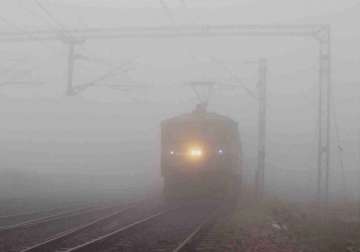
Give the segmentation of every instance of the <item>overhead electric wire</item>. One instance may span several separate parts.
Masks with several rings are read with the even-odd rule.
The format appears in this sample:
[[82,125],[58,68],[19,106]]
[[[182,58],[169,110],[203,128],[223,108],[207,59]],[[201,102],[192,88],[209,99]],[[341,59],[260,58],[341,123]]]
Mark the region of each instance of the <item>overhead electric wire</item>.
[[239,83],[242,88],[246,91],[248,95],[257,100],[258,100],[257,94],[256,96],[253,92],[243,84],[243,80],[239,78],[236,74],[234,74],[232,70],[227,67],[224,63],[213,57],[209,57],[211,58],[209,59],[218,65],[219,65],[229,74],[231,78]]
[[34,38],[33,37],[30,32],[25,29],[25,28],[18,25],[14,23],[13,23],[4,17],[2,16],[0,16],[0,20],[5,24],[9,26],[14,28],[20,32],[24,34],[30,38]]
[[65,27],[54,17],[50,11],[46,8],[45,7],[39,0],[34,0],[34,1],[39,8],[51,19],[53,23],[54,23],[58,26],[63,30],[65,30]]
[[[26,12],[30,17],[40,20],[41,18],[41,24],[43,24],[43,22],[46,22],[46,27],[47,25],[50,29],[54,29],[54,24],[51,22],[50,22],[48,18],[47,18],[43,15],[39,14],[39,12],[35,12],[34,10],[28,8],[23,5],[23,2],[21,2],[21,5],[19,2],[19,8],[20,8]],[[37,10],[39,9],[37,8],[36,8]]]
[[[162,8],[170,21],[171,25],[173,25],[173,27],[175,31],[179,31],[179,27],[176,22],[175,18],[171,10],[166,3],[165,0],[159,0]],[[186,53],[189,55],[193,62],[197,62],[199,60],[190,52],[189,47],[186,47]],[[194,86],[192,86],[192,90],[194,91],[195,95],[199,101],[200,103],[204,103],[204,101],[202,101],[202,99],[199,92],[198,92]],[[209,103],[210,97],[213,91],[208,89],[208,95],[205,102],[207,104]],[[213,86],[210,88],[213,89]]]
[[185,0],[180,0],[181,4],[186,8],[188,8],[188,7]]
[[[103,74],[99,77],[93,80],[73,87],[73,90],[74,94],[77,94],[81,92],[86,90],[87,88],[92,87],[98,85],[98,83],[105,80],[117,75],[120,72],[124,72],[129,65],[131,65],[132,61],[129,61],[121,65],[116,66],[105,73]],[[107,85],[102,85],[105,86],[109,86]]]
[[[5,24],[11,27],[12,27],[20,32],[24,34],[30,38],[34,38],[33,37],[30,32],[25,29],[25,28],[13,23],[6,18],[2,16],[0,16],[0,21],[1,21]],[[41,45],[53,51],[54,49],[50,46],[42,41],[38,41]],[[15,68],[14,67],[7,72],[14,72]],[[9,82],[8,82],[6,83],[11,83]],[[17,63],[16,65],[18,65]],[[2,86],[4,86],[3,84]]]
[[[159,0],[160,4],[166,15],[170,21],[170,24],[173,26],[174,30],[178,31],[178,26],[173,15],[171,11],[164,0]],[[200,103],[201,101],[201,97],[199,93],[193,85],[192,88],[192,89],[195,94],[195,95],[199,101]],[[187,48],[187,52],[194,61],[194,56],[189,52],[189,48]]]
[[[249,89],[244,85],[242,80],[227,67],[224,64],[214,57],[209,57],[211,61],[217,64],[217,65],[221,65],[232,78],[234,80],[238,82],[239,82],[240,86],[253,98],[257,100],[258,100],[257,96]],[[165,0],[160,0],[161,3],[166,13],[170,16],[170,20],[172,21],[174,25],[176,25],[175,20],[170,10],[164,1]],[[184,0],[182,1],[185,7],[187,7]],[[195,59],[194,55],[191,55],[192,58]]]
[[161,5],[169,19],[170,19],[173,25],[176,25],[175,19],[171,11],[164,0],[159,0]]
[[5,24],[7,25],[16,27],[18,30],[19,28],[17,26],[17,25],[14,24],[9,21],[9,20],[2,16],[0,16],[0,21],[1,21]]
[[[34,37],[30,31],[29,31],[24,27],[16,24],[6,18],[2,16],[0,16],[0,21],[1,21],[5,24],[9,26],[14,28],[15,29],[19,32],[20,32],[28,37],[28,38],[33,39],[34,39]],[[53,47],[52,47],[47,44],[43,42],[45,41],[38,41],[38,43],[39,43],[45,47],[51,50],[53,50]],[[36,41],[36,38],[35,39]]]
[[54,17],[52,13],[38,0],[33,0],[36,5],[43,11],[54,24],[58,26],[59,29],[56,30],[66,39],[69,40],[74,40],[74,38],[70,35],[66,33],[66,27]]
[[[0,16],[0,21],[9,26],[14,28],[20,32],[27,35],[29,38],[33,38],[33,37],[25,28],[13,23],[4,17],[2,16]],[[3,81],[0,86],[4,86],[10,84],[16,84],[20,83],[22,84],[26,82],[24,81],[9,80],[7,81]],[[38,42],[44,46],[52,50],[54,49],[47,44],[46,45],[43,41],[40,41]],[[16,72],[16,68],[14,67],[13,67],[7,71],[8,73],[15,72]],[[19,62],[16,62],[15,66],[17,66]],[[33,72],[33,70],[29,70],[32,72]],[[33,66],[32,68],[34,68]],[[33,83],[35,83],[34,81]]]

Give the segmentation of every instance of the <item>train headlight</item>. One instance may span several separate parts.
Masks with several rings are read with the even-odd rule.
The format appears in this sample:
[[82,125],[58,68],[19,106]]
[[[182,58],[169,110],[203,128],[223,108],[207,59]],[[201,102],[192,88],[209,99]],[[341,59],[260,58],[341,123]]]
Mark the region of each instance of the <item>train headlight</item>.
[[199,147],[193,147],[189,148],[189,149],[187,154],[189,158],[194,160],[201,159],[203,157],[204,153],[203,154],[203,149]]

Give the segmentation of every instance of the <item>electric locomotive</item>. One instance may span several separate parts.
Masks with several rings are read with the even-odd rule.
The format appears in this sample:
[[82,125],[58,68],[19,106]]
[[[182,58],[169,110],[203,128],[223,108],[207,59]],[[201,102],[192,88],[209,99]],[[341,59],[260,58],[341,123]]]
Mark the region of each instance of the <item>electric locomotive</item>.
[[214,197],[223,197],[232,198],[236,197],[240,184],[241,158],[240,154],[241,150],[240,140],[237,123],[233,120],[225,116],[214,113],[207,112],[205,104],[198,104],[193,112],[178,116],[165,120],[161,124],[161,172],[164,182],[164,194],[167,199],[177,199],[209,196]]

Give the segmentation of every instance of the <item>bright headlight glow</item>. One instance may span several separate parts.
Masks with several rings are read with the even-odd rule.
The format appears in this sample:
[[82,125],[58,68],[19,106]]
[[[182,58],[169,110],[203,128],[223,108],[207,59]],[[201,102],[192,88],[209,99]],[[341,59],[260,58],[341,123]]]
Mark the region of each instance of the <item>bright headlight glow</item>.
[[202,158],[203,154],[204,154],[202,148],[198,147],[192,147],[190,148],[189,148],[188,152],[188,156],[192,159],[198,159]]
[[201,149],[192,149],[190,153],[192,155],[190,156],[199,157],[203,155],[201,154],[203,154]]

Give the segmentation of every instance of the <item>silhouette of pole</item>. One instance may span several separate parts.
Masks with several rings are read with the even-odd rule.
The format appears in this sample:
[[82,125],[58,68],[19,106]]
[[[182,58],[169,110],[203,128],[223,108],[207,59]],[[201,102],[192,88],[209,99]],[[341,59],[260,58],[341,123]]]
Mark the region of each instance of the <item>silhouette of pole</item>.
[[68,44],[68,58],[67,67],[68,65],[67,72],[67,86],[66,93],[67,95],[71,95],[73,90],[73,81],[74,65],[75,59],[74,54],[74,50],[75,44],[71,42],[69,43]]
[[265,189],[265,171],[266,149],[266,109],[267,101],[266,88],[267,66],[267,61],[264,59],[260,59],[258,62],[258,75],[259,77],[257,85],[258,93],[258,105],[259,103],[258,112],[258,155],[256,175],[256,191],[258,199],[260,200],[264,197]]
[[[358,161],[359,173],[360,171],[360,129],[358,132]],[[360,191],[358,188],[358,217],[360,221]],[[359,186],[360,184],[360,173],[359,175]]]
[[79,39],[64,39],[63,41],[68,47],[67,67],[67,80],[66,95],[73,95],[74,93],[73,79],[74,73],[75,61],[80,58],[75,52],[75,46],[77,45],[85,42],[85,40]]
[[328,206],[329,196],[330,163],[331,147],[331,126],[330,122],[331,116],[331,47],[331,33],[330,26],[326,26],[314,34],[314,38],[319,42],[319,72],[318,107],[318,157],[317,164],[318,168],[317,175],[317,198],[319,205]]

